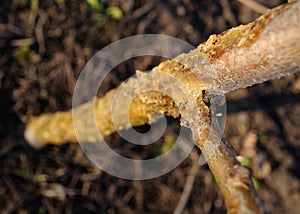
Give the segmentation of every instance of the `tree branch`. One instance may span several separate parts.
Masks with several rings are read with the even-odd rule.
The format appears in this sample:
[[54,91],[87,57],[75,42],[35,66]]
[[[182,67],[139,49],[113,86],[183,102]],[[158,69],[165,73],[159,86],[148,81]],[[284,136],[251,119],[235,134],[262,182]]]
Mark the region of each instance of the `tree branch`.
[[[158,111],[164,114],[177,117],[181,114],[182,124],[190,126],[196,144],[203,152],[224,196],[229,213],[261,213],[265,211],[253,188],[249,171],[236,160],[234,152],[230,146],[222,140],[220,130],[214,126],[210,105],[213,100],[210,96],[212,91],[222,88],[225,93],[293,73],[300,70],[300,1],[294,1],[269,11],[254,22],[234,28],[217,35],[213,35],[205,42],[189,53],[181,55],[172,60],[165,61],[156,67],[148,74],[139,72],[136,78],[122,84],[123,90],[114,98],[116,90],[112,90],[102,98],[97,98],[73,110],[82,116],[83,120],[78,122],[81,127],[80,138],[92,142],[96,141],[97,132],[94,128],[90,127],[91,121],[87,121],[85,115],[92,113],[96,115],[96,123],[101,133],[106,136],[117,130],[125,129],[133,125],[139,125],[149,122],[152,113]],[[38,117],[32,117],[27,125],[24,136],[33,147],[38,148],[48,143],[57,144],[77,141],[72,122],[72,111],[51,114],[45,114]],[[117,99],[121,106],[127,95],[126,90],[133,91],[139,95],[132,103],[129,110],[130,123],[126,118],[128,112],[120,107],[115,117],[120,118],[113,125],[110,110],[113,99]],[[143,93],[137,89],[143,83],[149,83],[149,79],[153,80],[150,86],[159,90]],[[167,95],[159,91],[167,86],[170,86]]]

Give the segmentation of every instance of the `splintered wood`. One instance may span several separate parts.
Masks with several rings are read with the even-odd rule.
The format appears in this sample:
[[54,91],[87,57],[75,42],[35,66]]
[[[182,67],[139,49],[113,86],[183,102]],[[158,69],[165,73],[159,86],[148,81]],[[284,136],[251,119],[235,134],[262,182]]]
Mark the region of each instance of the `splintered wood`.
[[[231,146],[221,140],[222,133],[210,128],[212,124],[210,104],[205,94],[216,89],[222,89],[225,93],[293,73],[300,70],[300,1],[293,1],[268,11],[267,13],[248,25],[242,25],[224,32],[219,35],[212,35],[205,43],[201,44],[194,50],[186,54],[182,54],[174,59],[163,62],[148,73],[138,72],[137,78],[132,79],[120,85],[125,90],[119,90],[117,106],[114,116],[116,124],[112,123],[111,106],[117,89],[110,91],[102,98],[97,98],[87,103],[77,107],[74,111],[82,115],[80,137],[87,141],[92,142],[97,140],[95,132],[99,131],[106,136],[120,129],[125,129],[133,125],[138,125],[156,121],[151,119],[151,115],[156,112],[175,117],[181,116],[182,124],[191,128],[195,144],[202,150],[224,196],[229,213],[264,213],[265,209],[256,195],[248,169],[240,165]],[[74,130],[71,110],[63,112],[51,113],[31,118],[26,126],[25,137],[33,147],[40,148],[47,144],[54,144],[58,145],[68,142],[77,142],[77,138]],[[128,109],[122,109],[122,104],[129,92],[137,96],[133,100]],[[145,83],[150,84],[156,90],[143,92],[137,88]],[[94,122],[85,119],[91,114],[95,114],[97,129],[90,127]],[[169,85],[169,91],[161,90]]]

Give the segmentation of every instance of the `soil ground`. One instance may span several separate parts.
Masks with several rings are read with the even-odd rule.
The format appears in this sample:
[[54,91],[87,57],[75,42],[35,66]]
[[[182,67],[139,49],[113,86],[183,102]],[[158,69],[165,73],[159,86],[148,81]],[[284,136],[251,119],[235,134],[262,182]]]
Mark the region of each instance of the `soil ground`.
[[[142,181],[130,181],[114,177],[96,168],[83,153],[79,144],[67,144],[60,146],[48,146],[38,152],[28,145],[23,136],[26,121],[30,115],[38,115],[45,112],[53,112],[71,108],[72,96],[76,80],[86,62],[100,49],[113,42],[132,35],[149,33],[170,35],[188,42],[195,46],[207,39],[210,34],[219,33],[228,28],[254,20],[260,15],[237,1],[219,0],[202,1],[182,0],[157,1],[153,0],[125,1],[99,1],[104,7],[115,6],[124,11],[120,20],[92,8],[84,1],[51,0],[41,1],[11,0],[1,2],[0,11],[0,173],[0,213],[172,213],[178,204],[189,176],[194,176],[195,181],[183,213],[226,213],[224,201],[207,166],[192,167],[198,164],[198,152],[196,148],[185,161],[169,173],[154,179]],[[279,80],[275,80],[246,89],[242,89],[227,95],[227,119],[225,133],[226,138],[240,154],[251,157],[251,166],[259,184],[258,191],[271,213],[300,213],[300,142],[300,75],[295,74]],[[141,57],[119,65],[103,83],[100,96],[133,74],[135,69],[147,69],[157,63],[157,59],[149,57]],[[171,126],[167,130],[166,136],[176,139],[179,121],[170,119]],[[259,0],[259,2],[270,8],[285,2],[277,0]],[[120,136],[113,135],[108,138],[113,144],[120,145]],[[126,147],[128,153],[135,149]],[[144,125],[141,130],[148,128]]]

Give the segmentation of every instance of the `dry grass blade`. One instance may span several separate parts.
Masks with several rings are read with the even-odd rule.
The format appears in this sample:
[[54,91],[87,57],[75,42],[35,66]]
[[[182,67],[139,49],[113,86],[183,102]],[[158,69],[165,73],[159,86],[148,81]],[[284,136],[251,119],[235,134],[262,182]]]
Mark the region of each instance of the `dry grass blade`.
[[266,13],[269,8],[268,8],[261,4],[253,0],[237,0],[243,4],[247,7],[248,7],[258,13],[262,14]]

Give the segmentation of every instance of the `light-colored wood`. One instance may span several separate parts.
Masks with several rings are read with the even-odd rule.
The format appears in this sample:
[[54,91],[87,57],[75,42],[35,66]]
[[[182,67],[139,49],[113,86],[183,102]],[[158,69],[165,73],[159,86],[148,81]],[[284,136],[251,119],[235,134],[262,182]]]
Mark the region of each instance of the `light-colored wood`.
[[[213,35],[205,42],[189,53],[181,55],[172,60],[165,61],[156,67],[149,74],[139,73],[138,78],[120,85],[127,90],[135,90],[139,85],[149,81],[149,77],[156,79],[152,86],[158,90],[143,93],[134,100],[129,110],[130,124],[126,117],[127,111],[120,110],[115,117],[120,118],[114,126],[109,112],[115,90],[110,91],[102,98],[96,98],[92,101],[76,108],[73,111],[82,113],[82,118],[89,112],[94,112],[96,116],[96,123],[98,128],[103,135],[109,135],[117,129],[123,129],[133,125],[139,125],[149,122],[152,113],[157,111],[177,118],[181,114],[182,124],[187,125],[191,128],[196,145],[202,150],[224,196],[229,213],[261,213],[265,212],[262,204],[256,195],[249,172],[246,168],[242,167],[235,157],[235,153],[227,143],[221,140],[221,134],[218,130],[212,129],[211,110],[204,93],[219,89],[223,89],[225,93],[293,73],[300,70],[300,1],[294,1],[269,11],[254,22],[234,28],[217,35]],[[77,141],[72,121],[72,110],[64,112],[59,112],[52,114],[44,114],[38,117],[32,117],[26,126],[25,137],[33,147],[39,148],[48,143],[59,145],[64,143]],[[89,141],[96,141],[94,134],[97,130],[89,126],[90,121],[81,120],[82,130],[81,137]],[[172,96],[166,96],[165,93],[159,92],[166,84],[172,85],[174,90],[183,87],[186,91],[175,93],[170,92]],[[177,85],[178,81],[174,81],[173,78],[178,79],[181,85]],[[127,96],[125,92],[121,96]],[[121,104],[122,99],[118,99]]]

